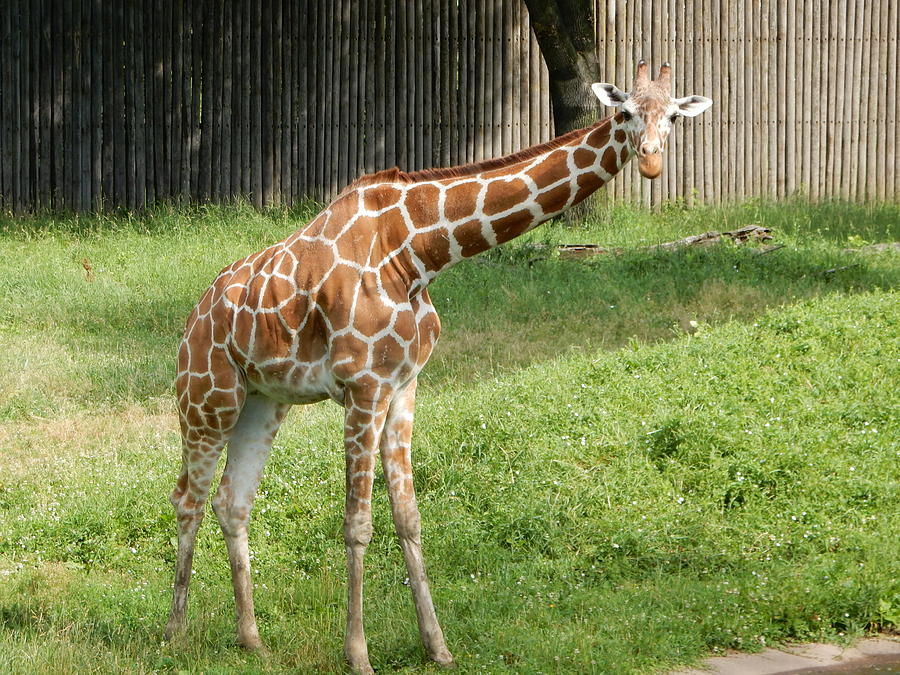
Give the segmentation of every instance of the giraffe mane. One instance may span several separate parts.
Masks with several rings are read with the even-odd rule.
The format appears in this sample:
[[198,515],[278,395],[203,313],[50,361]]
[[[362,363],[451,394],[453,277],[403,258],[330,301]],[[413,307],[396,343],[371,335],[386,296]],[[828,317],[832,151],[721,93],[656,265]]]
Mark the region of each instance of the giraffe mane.
[[370,174],[364,174],[352,182],[342,193],[356,188],[383,183],[411,183],[473,176],[483,172],[501,169],[533,158],[569,143],[584,134],[611,122],[612,117],[607,117],[581,129],[576,129],[550,140],[501,157],[444,168],[432,168],[409,172],[401,171],[397,166]]

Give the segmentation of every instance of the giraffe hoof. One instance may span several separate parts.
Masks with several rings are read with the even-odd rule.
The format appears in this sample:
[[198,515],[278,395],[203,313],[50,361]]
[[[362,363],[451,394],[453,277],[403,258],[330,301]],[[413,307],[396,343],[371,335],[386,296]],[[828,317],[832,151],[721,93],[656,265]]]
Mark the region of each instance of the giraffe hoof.
[[358,675],[374,675],[375,671],[370,664],[368,657],[367,649],[364,644],[362,649],[354,649],[350,647],[345,647],[345,657],[349,665],[352,672]]
[[271,653],[265,646],[258,634],[255,635],[239,636],[237,641],[240,646],[248,651],[254,652],[261,656],[267,656]]
[[444,651],[443,653],[432,656],[432,660],[440,667],[446,669],[456,669],[456,664],[452,656],[448,651]]
[[375,675],[375,672],[371,665],[367,662],[359,664],[355,664],[351,663],[350,665],[352,672],[358,675]]
[[179,636],[184,634],[186,630],[186,624],[183,622],[175,622],[169,621],[167,624],[163,634],[163,637],[166,642],[170,642]]

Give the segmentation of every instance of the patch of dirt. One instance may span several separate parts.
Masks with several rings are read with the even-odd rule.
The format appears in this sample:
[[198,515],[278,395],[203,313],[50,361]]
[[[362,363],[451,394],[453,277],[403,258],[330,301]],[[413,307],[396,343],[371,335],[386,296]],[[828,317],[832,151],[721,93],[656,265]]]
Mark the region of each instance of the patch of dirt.
[[882,637],[862,640],[854,646],[846,649],[838,646],[819,643],[787,646],[780,650],[770,649],[754,654],[737,653],[706,659],[700,668],[675,671],[668,675],[849,675],[875,674],[884,675],[900,671],[900,639]]

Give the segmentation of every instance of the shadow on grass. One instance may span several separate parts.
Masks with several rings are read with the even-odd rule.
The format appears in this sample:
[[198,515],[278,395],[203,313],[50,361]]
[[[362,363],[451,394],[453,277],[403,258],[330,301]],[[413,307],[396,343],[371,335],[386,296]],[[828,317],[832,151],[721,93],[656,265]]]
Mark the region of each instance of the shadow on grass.
[[895,255],[862,255],[824,247],[802,249],[784,248],[761,255],[752,249],[725,244],[707,248],[648,253],[638,251],[580,261],[545,260],[529,266],[521,259],[534,254],[514,247],[484,263],[473,261],[461,265],[433,284],[432,297],[443,319],[444,335],[423,378],[436,385],[451,377],[474,377],[551,358],[572,348],[615,349],[635,340],[650,342],[675,339],[694,330],[692,322],[713,324],[729,320],[749,321],[774,307],[833,293],[847,294],[894,288],[900,284],[900,266]]
[[[430,291],[445,330],[422,380],[424,385],[438,387],[455,380],[472,381],[552,358],[571,349],[617,349],[634,340],[649,342],[677,339],[697,325],[734,320],[750,321],[772,307],[834,293],[855,293],[900,285],[900,266],[894,253],[861,255],[815,242],[805,249],[787,247],[762,255],[750,248],[724,244],[707,248],[652,252],[634,250],[618,255],[578,261],[551,259],[533,262],[534,249],[525,244],[502,247],[482,258],[462,263],[435,280]],[[169,287],[159,281],[134,289],[132,281],[110,287],[109,296],[99,287],[67,304],[49,308],[49,317],[33,311],[22,323],[25,333],[41,329],[41,325],[58,329],[56,337],[69,352],[80,384],[65,395],[85,403],[135,401],[170,395],[177,347],[186,318],[209,279],[195,285],[189,278]]]

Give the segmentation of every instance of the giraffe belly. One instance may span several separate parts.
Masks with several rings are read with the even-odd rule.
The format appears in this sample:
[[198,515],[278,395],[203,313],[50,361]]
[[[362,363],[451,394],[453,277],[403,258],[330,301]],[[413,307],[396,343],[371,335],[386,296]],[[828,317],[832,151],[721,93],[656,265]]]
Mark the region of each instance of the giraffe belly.
[[249,364],[247,368],[247,382],[250,390],[260,393],[279,402],[291,404],[305,404],[318,402],[329,398],[343,402],[343,386],[335,380],[324,360],[314,364],[301,363],[287,359],[282,359],[273,362],[258,364]]

